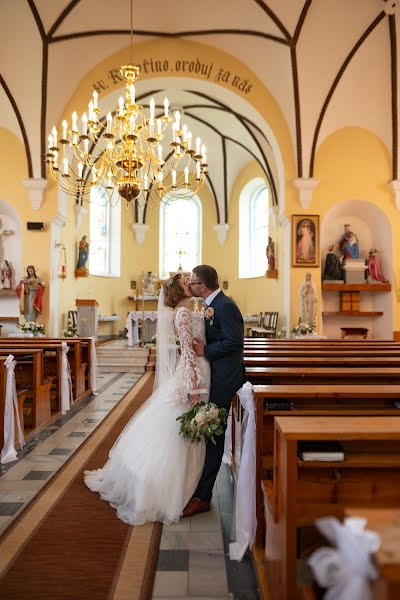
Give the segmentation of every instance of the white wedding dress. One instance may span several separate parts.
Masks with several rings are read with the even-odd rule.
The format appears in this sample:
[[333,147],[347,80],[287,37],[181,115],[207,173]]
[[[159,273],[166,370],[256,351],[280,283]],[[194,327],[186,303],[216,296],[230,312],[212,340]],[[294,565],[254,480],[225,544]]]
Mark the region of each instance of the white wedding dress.
[[[201,393],[201,401],[208,402],[210,377],[210,368],[206,359],[196,357],[192,346],[193,336],[205,342],[205,323],[202,315],[181,307],[169,317],[174,320],[175,330],[180,340],[181,354],[170,377],[160,378],[159,384],[145,404],[132,418],[111,450],[108,461],[102,469],[86,471],[84,481],[91,490],[97,492],[117,510],[117,516],[124,522],[134,525],[157,521],[170,524],[178,521],[186,504],[194,493],[203,470],[205,454],[205,443],[191,443],[179,435],[180,424],[175,418],[191,409],[187,394]],[[157,354],[160,341],[157,337]],[[173,343],[175,354],[175,339]]]

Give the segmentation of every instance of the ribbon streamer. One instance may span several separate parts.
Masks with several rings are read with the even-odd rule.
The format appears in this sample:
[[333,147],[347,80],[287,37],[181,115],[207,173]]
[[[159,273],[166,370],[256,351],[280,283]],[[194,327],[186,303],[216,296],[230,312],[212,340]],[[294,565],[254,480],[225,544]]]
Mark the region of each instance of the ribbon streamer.
[[15,447],[15,418],[16,420],[18,438],[21,448],[25,445],[24,438],[19,417],[17,396],[15,374],[15,370],[16,362],[13,355],[10,354],[4,363],[7,370],[5,406],[4,415],[4,444],[1,452],[0,461],[2,465],[17,460],[17,453]]
[[66,342],[62,342],[62,355],[61,378],[61,410],[62,414],[66,414],[67,411],[70,410],[70,406],[73,401],[72,388],[71,372],[69,363],[67,355],[69,350],[69,347]]

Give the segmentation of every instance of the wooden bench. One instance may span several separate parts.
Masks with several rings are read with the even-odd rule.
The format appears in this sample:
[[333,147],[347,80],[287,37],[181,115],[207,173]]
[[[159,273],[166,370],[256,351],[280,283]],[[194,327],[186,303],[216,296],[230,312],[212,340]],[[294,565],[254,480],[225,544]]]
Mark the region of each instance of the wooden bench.
[[15,373],[17,389],[26,391],[25,397],[30,403],[31,408],[29,418],[24,418],[24,422],[30,430],[38,429],[49,423],[51,418],[50,401],[50,390],[52,382],[52,378],[44,378],[43,351],[40,349],[12,349],[12,351],[6,351],[0,348],[0,359],[4,362],[11,353],[17,362]]
[[[296,528],[314,523],[316,518],[330,515],[342,517],[347,506],[356,503],[360,506],[398,507],[400,500],[400,417],[337,417],[333,419],[322,417],[302,417],[295,419],[288,417],[277,417],[275,421],[275,444],[274,481],[263,481],[262,485],[267,525],[265,555],[265,569],[271,600],[291,600],[296,598]],[[307,462],[298,458],[298,442],[308,440],[339,440],[345,448],[346,457],[344,462]]]

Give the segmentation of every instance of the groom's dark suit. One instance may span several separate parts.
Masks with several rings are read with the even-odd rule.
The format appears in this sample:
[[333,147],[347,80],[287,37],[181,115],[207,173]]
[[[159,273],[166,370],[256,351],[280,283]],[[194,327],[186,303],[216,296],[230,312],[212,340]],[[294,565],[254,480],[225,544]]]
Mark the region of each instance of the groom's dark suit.
[[[233,396],[243,384],[244,380],[243,350],[244,340],[243,320],[237,305],[221,291],[213,300],[209,306],[215,310],[212,318],[206,320],[206,338],[205,355],[211,365],[211,377],[210,400],[218,406],[229,410]],[[201,500],[210,501],[212,496],[212,491],[222,460],[225,435],[216,436],[216,446],[211,442],[207,444],[204,470],[194,495]]]

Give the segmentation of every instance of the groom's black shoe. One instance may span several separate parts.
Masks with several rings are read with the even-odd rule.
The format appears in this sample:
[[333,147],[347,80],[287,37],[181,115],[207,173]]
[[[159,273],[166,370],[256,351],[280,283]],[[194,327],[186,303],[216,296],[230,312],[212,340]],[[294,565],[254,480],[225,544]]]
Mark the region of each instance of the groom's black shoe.
[[192,497],[186,506],[183,511],[182,517],[190,517],[200,513],[202,513],[210,511],[210,503],[207,501],[201,500],[195,497]]

